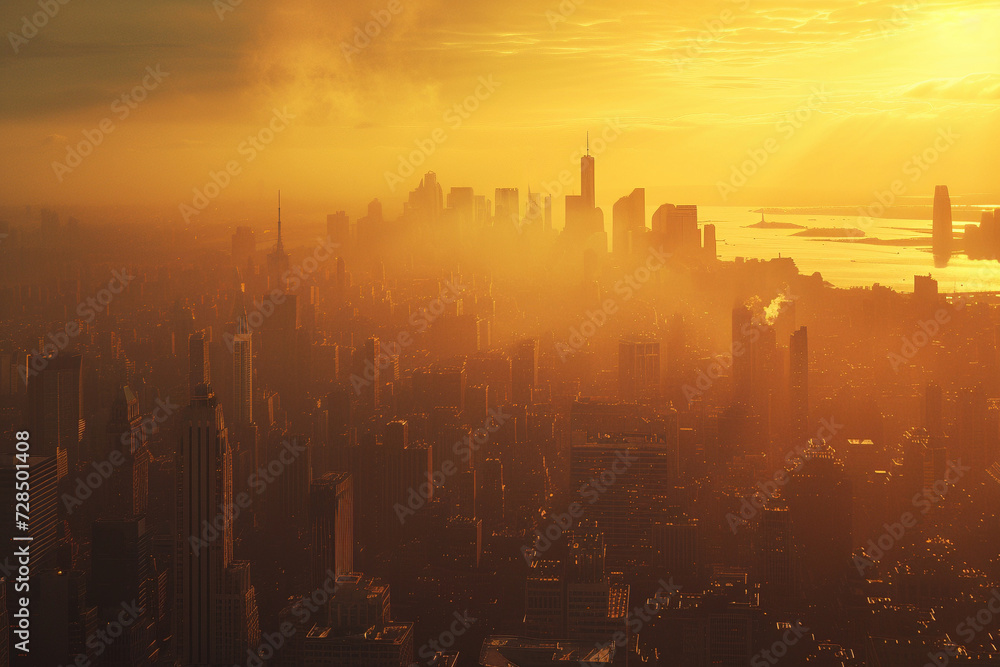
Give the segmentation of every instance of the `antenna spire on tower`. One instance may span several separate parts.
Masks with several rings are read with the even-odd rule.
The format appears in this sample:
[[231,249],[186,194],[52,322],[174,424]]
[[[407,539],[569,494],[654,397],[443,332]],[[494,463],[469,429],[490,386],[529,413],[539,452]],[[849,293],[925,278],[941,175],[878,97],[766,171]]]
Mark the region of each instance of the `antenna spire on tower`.
[[587,156],[589,156],[589,131],[587,131]]
[[278,194],[278,246],[280,247],[282,244],[281,223],[281,219],[280,215],[281,211],[280,200],[280,188]]

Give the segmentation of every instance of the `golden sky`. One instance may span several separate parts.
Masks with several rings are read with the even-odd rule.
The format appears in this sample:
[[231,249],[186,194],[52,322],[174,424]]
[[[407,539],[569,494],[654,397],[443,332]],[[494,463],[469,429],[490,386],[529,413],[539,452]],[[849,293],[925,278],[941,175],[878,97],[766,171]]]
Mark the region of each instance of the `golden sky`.
[[[956,202],[1000,202],[1000,5],[994,0],[779,1],[557,1],[378,0],[367,2],[224,0],[66,0],[46,22],[30,39],[23,19],[40,12],[38,1],[8,0],[0,12],[6,39],[0,51],[3,127],[0,158],[8,167],[0,184],[0,204],[191,203],[194,189],[235,161],[239,173],[211,200],[212,212],[245,205],[270,207],[279,186],[288,206],[319,213],[344,209],[357,216],[366,200],[378,196],[393,216],[425,170],[435,170],[444,187],[471,185],[491,197],[495,187],[542,190],[570,168],[570,192],[580,188],[575,160],[587,132],[614,140],[595,145],[598,201],[609,221],[612,203],[635,187],[646,187],[650,208],[661,202],[764,205],[865,204],[903,174],[910,158],[932,148],[943,131],[954,139],[908,188],[908,195],[930,195],[936,183],[948,183]],[[739,165],[768,145],[773,149],[735,193],[719,194]],[[275,109],[293,116],[259,152],[242,143],[272,123]],[[389,182],[419,141],[435,150],[393,189]],[[88,141],[85,132],[102,140],[74,169],[63,169],[69,147]],[[152,85],[131,109],[119,99],[144,81]],[[374,34],[367,46],[354,38],[367,25]],[[114,126],[110,134],[99,130],[104,118]],[[157,83],[146,67],[166,73]],[[476,108],[456,116],[455,104]]]

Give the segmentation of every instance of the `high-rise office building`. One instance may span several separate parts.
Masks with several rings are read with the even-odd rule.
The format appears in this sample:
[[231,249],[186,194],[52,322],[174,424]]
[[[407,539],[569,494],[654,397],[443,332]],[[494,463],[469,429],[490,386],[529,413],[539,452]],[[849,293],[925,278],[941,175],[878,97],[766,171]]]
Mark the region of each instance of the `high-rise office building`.
[[249,424],[253,422],[253,364],[252,337],[244,301],[244,294],[240,291],[234,311],[236,330],[233,340],[234,404],[234,421],[238,424]]
[[456,231],[460,238],[468,238],[472,233],[481,229],[476,213],[476,196],[472,187],[452,187],[447,196],[447,208],[452,211],[455,217]]
[[612,252],[619,255],[632,253],[639,249],[640,242],[645,231],[645,188],[636,188],[628,195],[619,199],[613,207],[612,222]]
[[660,370],[661,366],[660,343],[656,341],[620,341],[619,346],[618,377],[619,397],[622,401],[632,402],[637,401],[645,402],[658,400],[660,392]]
[[915,275],[914,280],[913,299],[915,303],[924,304],[931,306],[937,306],[939,293],[938,282],[929,275],[925,276]]
[[465,364],[467,386],[489,386],[490,407],[495,407],[511,401],[512,383],[512,357],[495,350],[488,352],[483,352],[467,357]]
[[[961,390],[958,394],[954,436],[962,451],[974,465],[988,467],[996,458],[994,451],[988,451],[986,446],[987,438],[986,428],[988,412],[986,394],[981,384]],[[939,469],[936,476],[932,476],[924,482],[930,486],[944,475],[944,469]],[[932,438],[929,447],[936,448],[944,444],[940,435]]]
[[938,185],[935,189],[933,208],[933,222],[932,237],[935,266],[942,267],[947,265],[952,253],[953,229],[951,202],[947,185]]
[[808,378],[808,347],[807,328],[803,326],[793,333],[789,340],[789,395],[791,424],[793,436],[798,440],[803,441],[808,438],[809,423],[808,418],[809,403]]
[[381,203],[377,198],[368,203],[366,215],[356,221],[356,239],[359,249],[367,251],[376,246],[383,240],[385,222]]
[[176,600],[175,608],[177,656],[182,665],[213,664],[221,658],[214,642],[221,625],[216,603],[224,586],[225,569],[232,560],[232,532],[228,521],[224,521],[217,537],[203,545],[198,541],[207,526],[213,526],[219,509],[232,506],[232,461],[222,409],[208,385],[203,382],[196,386],[192,401],[183,414],[182,444],[177,459],[177,540],[174,560]]
[[[84,425],[82,417],[82,357],[78,355],[61,355],[47,358],[45,367],[33,375],[28,376],[27,388],[28,416],[32,438],[32,452],[38,455],[58,457],[68,460],[68,466],[74,465],[79,456],[79,447]],[[29,357],[28,367],[32,368],[33,357]]]
[[339,576],[353,571],[354,541],[353,537],[354,501],[352,479],[349,473],[337,473],[331,472],[311,481],[309,491],[310,542],[312,586],[321,586],[331,572]]
[[703,242],[703,247],[705,258],[710,261],[713,261],[717,259],[717,249],[716,228],[714,224],[705,224],[703,227],[703,233],[704,237]]
[[428,369],[416,369],[413,373],[414,402],[417,409],[431,413],[436,408],[454,408],[461,412],[464,408],[465,391],[467,383],[464,366],[459,365],[445,364],[436,364]]
[[769,594],[781,596],[788,595],[793,584],[793,545],[788,507],[781,498],[772,498],[762,510],[761,531],[761,550],[763,582],[767,587]]
[[536,557],[531,561],[525,587],[525,630],[531,637],[599,641],[624,629],[627,617],[629,586],[610,577],[605,569],[605,542],[603,533],[590,520],[584,520],[583,525],[573,527],[566,534],[566,554],[564,560]]
[[481,492],[481,501],[477,510],[478,514],[483,519],[486,530],[491,531],[498,529],[504,523],[505,511],[505,491],[502,460],[494,458],[488,458],[477,466],[477,475],[481,480],[479,488]]
[[651,243],[662,247],[665,252],[695,255],[701,251],[701,239],[698,227],[698,218],[697,205],[682,205],[664,204],[655,211],[652,218],[652,232]]
[[[663,514],[670,488],[671,449],[665,436],[653,434],[618,434],[589,438],[583,432],[574,432],[570,449],[570,487],[587,505],[587,516],[604,535],[608,562],[617,567],[641,562],[648,563],[652,561],[652,527],[664,519]],[[593,483],[610,470],[615,471],[615,484],[604,487],[603,493],[597,493]]]
[[[45,621],[33,625],[31,629],[30,651],[26,653],[19,652],[16,642],[13,647],[12,661],[14,665],[28,667],[49,667],[53,665],[68,665],[78,661],[81,654],[89,660],[86,664],[96,664],[98,656],[95,643],[96,633],[104,628],[98,625],[97,608],[86,601],[86,578],[83,571],[53,567],[32,575],[30,583],[31,611]],[[102,663],[107,664],[108,655],[111,651],[101,653]]]
[[409,443],[409,423],[405,420],[395,420],[390,422],[386,425],[384,441],[387,448],[398,451],[404,449]]
[[942,412],[943,414],[943,401],[942,390],[939,384],[935,382],[931,382],[926,385],[925,391],[924,410],[924,426],[930,436],[940,436],[944,434]]
[[753,352],[750,348],[751,344],[751,335],[754,324],[751,312],[746,306],[736,305],[732,312],[732,345],[731,349],[733,358],[733,402],[746,406],[750,404],[752,380],[752,360]]
[[494,226],[498,228],[518,228],[520,223],[520,214],[519,193],[517,188],[498,188],[495,190],[494,211]]
[[183,665],[235,664],[245,656],[239,651],[242,646],[256,645],[259,635],[255,594],[247,575],[248,563],[233,560],[233,539],[230,513],[233,507],[232,482],[232,456],[222,409],[209,385],[203,383],[196,386],[194,398],[182,415],[182,437],[176,463],[176,544],[174,556],[175,588],[174,618],[177,660]]
[[532,394],[537,383],[538,353],[538,339],[525,339],[516,344],[511,351],[511,382],[512,394],[511,401],[518,405],[530,405],[532,401]]
[[340,211],[327,215],[327,236],[330,241],[338,247],[342,249],[346,249],[350,242],[350,221],[349,217],[345,211]]
[[107,428],[108,446],[106,454],[110,456],[112,452],[119,452],[124,461],[117,466],[108,482],[109,494],[105,517],[117,519],[146,514],[148,501],[148,472],[151,457],[145,441],[137,398],[128,386],[118,388],[112,404]]
[[360,405],[365,411],[370,412],[378,409],[381,404],[381,392],[383,382],[381,378],[382,364],[381,356],[383,352],[378,337],[370,337],[363,342],[362,353],[356,359],[355,375],[361,379],[360,387]]
[[203,330],[191,334],[188,341],[189,359],[189,370],[188,377],[189,397],[193,400],[197,386],[203,384],[209,384],[211,380],[209,345],[208,334]]
[[785,487],[792,540],[795,547],[795,579],[803,589],[815,593],[835,587],[836,583],[851,566],[852,510],[853,500],[850,481],[835,450],[824,441],[813,439],[802,456],[804,463],[793,475]]
[[665,522],[652,526],[652,539],[656,565],[671,573],[678,584],[687,584],[695,582],[699,574],[698,569],[700,564],[698,544],[699,532],[698,520],[685,517],[673,517]]
[[162,606],[160,581],[165,579],[166,571],[158,571],[151,555],[151,532],[142,516],[122,519],[98,520],[93,524],[91,561],[92,565],[88,595],[97,608],[97,618],[100,625],[116,622],[124,604],[132,603],[139,612],[137,617],[122,627],[120,634],[109,646],[103,663],[115,667],[152,667],[158,663],[159,641],[165,620],[158,612]]
[[525,611],[524,620],[526,630],[537,637],[552,638],[560,637],[564,634],[565,620],[565,604],[564,583],[562,573],[562,563],[558,560],[536,557],[531,560],[525,583]]
[[424,175],[416,188],[410,192],[408,199],[404,206],[404,215],[426,223],[435,223],[439,221],[444,207],[444,200],[442,187],[438,182],[435,172],[429,171]]
[[255,234],[252,228],[240,225],[232,236],[231,247],[231,255],[233,264],[237,267],[245,267],[251,262],[256,250],[256,241]]

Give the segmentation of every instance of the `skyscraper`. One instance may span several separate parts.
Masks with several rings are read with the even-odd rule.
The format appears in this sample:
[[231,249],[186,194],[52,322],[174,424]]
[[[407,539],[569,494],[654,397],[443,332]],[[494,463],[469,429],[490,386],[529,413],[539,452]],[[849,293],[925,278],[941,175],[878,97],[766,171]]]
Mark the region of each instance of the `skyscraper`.
[[383,351],[378,337],[370,337],[364,341],[362,352],[356,359],[356,365],[355,374],[364,381],[360,385],[360,403],[364,410],[371,412],[378,409],[381,404],[381,390],[383,382],[381,378],[382,363],[381,356]]
[[752,313],[745,305],[737,305],[732,312],[732,341],[733,369],[733,402],[746,406],[750,404],[752,380],[752,354],[750,337],[753,327]]
[[248,563],[233,561],[233,538],[230,514],[233,510],[232,483],[232,456],[222,409],[209,385],[202,383],[195,388],[195,395],[183,415],[182,440],[176,463],[177,495],[176,544],[174,558],[177,659],[184,665],[234,664],[244,657],[239,651],[241,646],[255,645],[259,637],[255,595],[247,574]]
[[660,380],[660,342],[622,341],[619,344],[619,364],[618,368],[619,388],[619,398],[624,401],[650,401],[659,398]]
[[237,298],[234,314],[236,322],[236,332],[233,342],[234,396],[235,407],[234,416],[236,424],[248,424],[253,422],[253,378],[252,355],[252,336],[249,326],[244,300],[244,295],[242,290]]
[[589,155],[589,146],[587,154],[581,157],[581,195],[584,206],[591,209],[595,207],[595,158]]
[[404,213],[410,213],[416,215],[426,222],[435,222],[439,220],[443,208],[444,200],[442,186],[438,183],[435,171],[429,171],[423,177],[420,183],[409,195],[408,200],[404,207]]
[[252,228],[244,226],[238,226],[232,237],[231,244],[231,255],[233,264],[237,267],[245,267],[251,260],[256,250],[256,245],[255,234]]
[[952,215],[950,198],[947,185],[940,185],[935,188],[933,211],[933,252],[936,267],[943,267],[947,265],[952,253]]
[[789,341],[789,394],[791,423],[793,436],[800,441],[808,439],[808,352],[807,329],[804,325],[792,334]]
[[213,637],[219,626],[219,611],[214,604],[223,588],[225,568],[232,560],[232,527],[224,521],[219,535],[204,546],[198,541],[207,527],[212,526],[220,507],[231,507],[232,471],[231,455],[222,409],[206,383],[200,383],[196,388],[190,404],[184,411],[182,442],[177,462],[177,538],[175,558],[176,622],[177,656],[183,665],[212,664],[220,658],[213,644]]
[[103,610],[117,609],[123,600],[136,600],[143,606],[145,599],[145,582],[148,577],[151,533],[142,517],[128,519],[95,521],[93,528],[93,574],[90,592],[96,604]]
[[533,391],[537,381],[538,339],[525,339],[515,345],[511,355],[512,402],[518,405],[530,405]]
[[524,223],[527,228],[535,230],[541,230],[543,222],[543,197],[541,193],[531,192],[529,187],[526,205]]
[[345,248],[349,245],[350,239],[350,219],[345,211],[339,211],[327,216],[327,236],[332,242],[341,248]]
[[461,238],[466,238],[471,232],[480,230],[476,218],[476,197],[472,187],[452,187],[447,196],[447,207],[454,212],[457,228],[457,232]]
[[939,436],[943,435],[943,399],[942,390],[939,384],[935,382],[929,382],[926,386],[925,392],[924,411],[924,426],[930,436]]
[[[652,558],[652,529],[663,517],[670,480],[670,450],[665,436],[656,434],[611,434],[589,439],[585,433],[575,432],[570,446],[569,467],[570,488],[587,504],[587,519],[595,522],[597,528],[604,533],[608,562],[619,568],[627,563],[650,562]],[[597,493],[593,482],[610,470],[615,470],[615,482]]]
[[209,384],[211,380],[209,348],[208,338],[205,331],[198,331],[190,335],[188,347],[189,351],[189,396],[192,401],[195,396],[196,388],[201,384]]
[[290,261],[283,244],[280,201],[280,193],[279,191],[278,201],[277,238],[276,243],[272,251],[267,257],[267,262],[269,289],[279,289],[284,290],[286,286],[286,276],[289,269]]
[[695,254],[701,250],[701,240],[697,222],[698,216],[696,205],[683,205],[663,204],[655,211],[652,218],[652,231],[655,245],[662,245],[663,249],[670,253],[683,252],[689,254]]
[[603,211],[595,206],[595,158],[589,155],[589,148],[587,154],[581,157],[581,195],[565,195],[565,221],[564,234],[569,238],[590,248],[603,252],[607,252],[607,236],[604,226]]
[[494,220],[494,226],[498,228],[509,228],[512,226],[517,227],[519,224],[519,193],[517,188],[496,188],[495,193]]
[[786,486],[792,542],[795,546],[796,580],[808,591],[815,593],[834,589],[841,576],[850,568],[852,512],[853,501],[850,481],[836,452],[825,441],[813,439],[803,455],[804,463],[794,474]]
[[[78,455],[80,439],[83,428],[81,405],[82,371],[82,357],[77,355],[49,357],[43,370],[28,378],[28,415],[33,439],[32,452],[41,456],[68,456],[69,466],[73,465]],[[29,369],[33,360],[29,357]]]
[[704,237],[703,242],[703,248],[706,259],[710,261],[713,261],[717,259],[717,251],[716,228],[714,224],[705,224],[703,228]]
[[121,519],[146,513],[148,501],[148,473],[150,457],[146,444],[139,413],[138,400],[128,386],[117,389],[107,427],[108,445],[107,456],[116,451],[121,453],[123,461],[112,474],[108,484],[110,490],[106,516],[113,519]]
[[352,479],[349,473],[331,472],[311,481],[309,491],[309,510],[312,586],[321,586],[331,571],[337,575],[348,574],[353,571],[353,520],[354,516]]
[[645,230],[645,188],[636,188],[628,195],[619,199],[613,207],[612,222],[612,252],[616,254],[625,254],[636,251],[642,234]]

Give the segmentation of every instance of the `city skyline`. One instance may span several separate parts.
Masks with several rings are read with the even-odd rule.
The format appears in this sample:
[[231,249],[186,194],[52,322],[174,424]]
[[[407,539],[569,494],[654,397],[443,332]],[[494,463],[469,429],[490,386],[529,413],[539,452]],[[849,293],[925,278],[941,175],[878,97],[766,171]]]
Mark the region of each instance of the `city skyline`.
[[[456,4],[354,3],[346,13],[297,3],[266,9],[222,0],[201,6],[166,0],[142,10],[119,11],[101,3],[63,7],[37,31],[24,27],[38,5],[22,1],[7,8],[3,83],[20,93],[8,108],[7,122],[18,138],[4,145],[0,157],[21,167],[0,191],[2,204],[115,205],[178,205],[234,159],[242,170],[217,203],[226,210],[260,206],[261,185],[281,183],[291,197],[313,210],[335,199],[354,209],[364,204],[353,193],[368,192],[395,206],[424,170],[458,174],[477,190],[506,184],[539,190],[570,164],[589,130],[610,192],[627,193],[632,185],[670,189],[690,201],[767,205],[862,205],[946,129],[963,138],[925,176],[983,204],[1000,202],[1000,193],[977,164],[995,164],[997,74],[988,68],[1000,55],[994,38],[1000,17],[990,2],[842,3],[798,7],[772,2],[683,3],[662,17],[650,3],[507,3],[490,14]],[[724,202],[718,185],[770,137],[781,147],[748,183]],[[68,150],[94,137],[92,152],[70,167]],[[410,176],[397,174],[421,143],[428,149]],[[368,47],[344,50],[373,21]],[[473,157],[485,149],[494,157],[484,165]],[[607,193],[599,202],[608,209],[617,196]],[[267,127],[274,135],[247,143]],[[69,87],[52,70],[76,79]],[[404,181],[393,188],[390,173]]]

